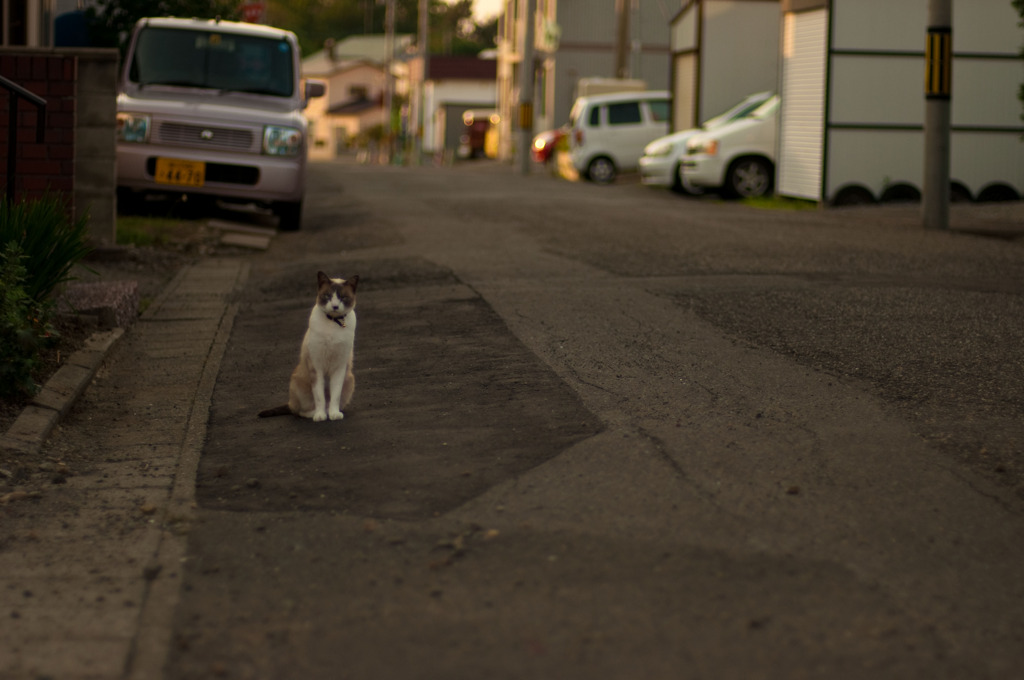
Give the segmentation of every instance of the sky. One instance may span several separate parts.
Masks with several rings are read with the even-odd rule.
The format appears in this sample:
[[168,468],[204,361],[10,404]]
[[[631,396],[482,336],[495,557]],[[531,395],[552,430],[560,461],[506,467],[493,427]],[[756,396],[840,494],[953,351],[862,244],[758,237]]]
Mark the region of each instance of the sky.
[[504,0],[474,0],[473,6],[474,16],[478,22],[479,21],[490,19],[499,14]]

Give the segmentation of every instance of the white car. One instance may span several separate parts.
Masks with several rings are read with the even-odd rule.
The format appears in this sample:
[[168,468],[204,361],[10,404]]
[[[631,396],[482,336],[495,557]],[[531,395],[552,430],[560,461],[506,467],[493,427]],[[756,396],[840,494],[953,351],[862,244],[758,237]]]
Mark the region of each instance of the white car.
[[780,99],[774,95],[749,115],[720,127],[691,137],[687,144],[687,150],[681,161],[684,184],[710,190],[719,190],[728,197],[748,198],[769,195],[774,187],[777,116]]
[[646,144],[667,133],[670,110],[670,94],[666,91],[646,91],[642,92],[623,92],[579,97],[571,110],[568,135],[570,157],[577,173],[595,183],[606,184],[613,182],[619,173],[634,170]]
[[694,191],[695,187],[686,187],[683,182],[680,161],[686,150],[688,141],[694,136],[702,132],[715,129],[735,120],[748,116],[772,96],[772,92],[761,92],[749,96],[723,113],[707,120],[700,127],[683,130],[655,140],[645,147],[644,156],[639,159],[640,178],[642,183],[649,186],[666,187],[680,193],[688,193]]

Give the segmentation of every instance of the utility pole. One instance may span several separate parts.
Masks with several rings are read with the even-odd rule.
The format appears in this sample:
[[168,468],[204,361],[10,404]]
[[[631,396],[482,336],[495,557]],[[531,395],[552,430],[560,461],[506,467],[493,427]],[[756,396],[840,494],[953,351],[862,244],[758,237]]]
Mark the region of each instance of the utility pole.
[[924,178],[922,208],[923,225],[927,229],[949,229],[951,96],[952,74],[952,0],[929,0],[926,50],[924,154]]
[[616,67],[615,74],[617,78],[624,79],[628,78],[630,74],[629,67],[630,36],[629,19],[629,0],[616,0],[615,8],[617,20],[616,47]]
[[535,49],[535,22],[536,0],[525,0],[523,43],[521,50],[522,60],[520,66],[520,83],[518,113],[520,133],[518,148],[518,163],[521,174],[526,175],[530,173],[531,163],[531,147],[533,135],[533,107],[535,83],[534,73]]
[[419,93],[417,109],[416,151],[417,164],[423,164],[423,142],[427,120],[425,108],[427,103],[426,92],[426,84],[429,78],[429,21],[428,6],[429,0],[419,0],[419,50],[422,73],[419,88]]
[[395,0],[384,0],[385,8],[385,48],[386,52],[385,61],[385,95],[384,99],[385,117],[384,129],[386,150],[385,154],[387,164],[392,163],[394,152],[394,133],[392,115],[394,84],[392,75],[394,52]]

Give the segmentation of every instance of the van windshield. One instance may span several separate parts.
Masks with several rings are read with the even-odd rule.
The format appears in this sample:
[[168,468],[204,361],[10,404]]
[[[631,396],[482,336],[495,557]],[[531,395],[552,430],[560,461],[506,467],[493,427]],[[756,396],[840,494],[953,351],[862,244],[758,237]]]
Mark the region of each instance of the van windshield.
[[292,47],[287,41],[247,35],[201,30],[146,27],[139,33],[129,72],[129,80],[142,87],[159,85],[213,89],[222,92],[240,92],[289,98],[294,93]]

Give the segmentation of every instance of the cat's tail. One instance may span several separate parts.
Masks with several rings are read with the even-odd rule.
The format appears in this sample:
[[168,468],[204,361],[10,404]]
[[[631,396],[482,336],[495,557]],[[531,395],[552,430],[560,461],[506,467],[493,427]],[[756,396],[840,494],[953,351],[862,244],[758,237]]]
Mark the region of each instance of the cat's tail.
[[262,418],[286,415],[290,415],[292,413],[288,405],[286,404],[273,408],[264,410],[258,413],[258,417]]

